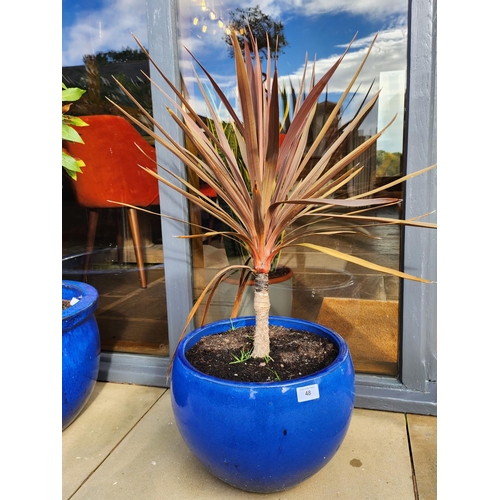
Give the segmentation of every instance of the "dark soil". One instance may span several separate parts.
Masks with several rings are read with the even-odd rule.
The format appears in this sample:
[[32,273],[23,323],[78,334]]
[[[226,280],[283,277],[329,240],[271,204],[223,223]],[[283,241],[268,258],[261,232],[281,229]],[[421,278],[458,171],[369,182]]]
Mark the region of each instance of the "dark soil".
[[70,302],[71,302],[70,300],[62,299],[62,310],[64,310],[70,307],[71,306]]
[[202,338],[185,354],[191,364],[204,373],[223,379],[246,382],[261,382],[282,381],[294,379],[312,374],[330,365],[336,358],[338,354],[338,347],[328,339],[308,332],[289,329],[280,326],[270,325],[270,359],[266,360],[251,357],[241,362],[235,362],[237,358],[241,358],[243,352],[251,352],[254,326],[237,328],[223,333],[211,335]]

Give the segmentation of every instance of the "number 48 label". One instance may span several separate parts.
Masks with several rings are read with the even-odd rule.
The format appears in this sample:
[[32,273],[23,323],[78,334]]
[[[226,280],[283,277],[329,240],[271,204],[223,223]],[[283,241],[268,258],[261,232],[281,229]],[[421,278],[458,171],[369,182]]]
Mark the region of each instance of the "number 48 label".
[[316,399],[319,399],[320,395],[319,394],[319,388],[317,384],[312,385],[296,388],[298,403]]

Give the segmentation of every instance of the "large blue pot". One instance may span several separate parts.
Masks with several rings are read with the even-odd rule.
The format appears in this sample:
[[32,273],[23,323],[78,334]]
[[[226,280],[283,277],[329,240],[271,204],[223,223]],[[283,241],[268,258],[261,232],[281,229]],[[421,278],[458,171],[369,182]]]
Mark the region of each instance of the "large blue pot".
[[317,373],[290,381],[263,383],[234,382],[209,376],[195,369],[186,359],[186,352],[204,336],[223,332],[233,327],[255,325],[255,316],[216,322],[194,330],[181,341],[173,364],[171,378],[172,404],[177,425],[184,440],[193,453],[210,472],[230,485],[246,491],[265,493],[281,491],[295,486],[319,471],[333,457],[346,435],[354,406],[354,370],[350,353],[346,343],[337,333],[319,324],[297,319],[271,316],[270,323],[310,332],[331,339],[339,347],[339,355],[331,365]]
[[80,299],[76,304],[62,311],[62,426],[63,430],[74,421],[88,400],[96,384],[100,358],[100,337],[94,313],[97,307],[98,299],[98,293],[95,288],[85,283],[75,281],[63,280],[62,285],[62,299],[70,300],[75,297]]

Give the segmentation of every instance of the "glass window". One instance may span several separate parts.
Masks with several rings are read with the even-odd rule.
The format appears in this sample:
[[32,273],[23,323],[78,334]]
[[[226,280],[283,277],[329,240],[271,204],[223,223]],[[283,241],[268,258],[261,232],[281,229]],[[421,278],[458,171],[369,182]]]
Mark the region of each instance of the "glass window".
[[[310,145],[324,122],[326,114],[332,109],[377,33],[374,49],[359,77],[359,81],[317,154],[321,153],[335,134],[353,115],[365,98],[381,90],[378,104],[345,143],[343,155],[353,149],[360,141],[377,133],[396,115],[394,123],[360,160],[364,172],[345,187],[345,194],[351,196],[396,179],[404,170],[403,133],[407,46],[407,2],[333,2],[329,0],[309,2],[246,2],[244,8],[240,2],[215,0],[179,0],[180,45],[189,49],[226,92],[226,96],[235,104],[234,60],[227,39],[227,29],[235,25],[242,13],[263,25],[268,20],[278,23],[278,31],[281,35],[278,62],[280,86],[284,91],[283,111],[292,102],[303,73],[306,54],[309,60],[308,67],[316,60],[316,80],[338,59],[356,34],[352,47],[321,97],[309,139]],[[276,284],[271,313],[283,314],[323,323],[339,332],[349,342],[357,372],[396,376],[398,372],[400,279],[314,252],[297,247],[281,253],[280,264],[292,268],[293,276]],[[371,226],[355,227],[365,235],[325,236],[315,242],[395,269],[399,269],[401,236],[397,226]],[[238,258],[224,239],[212,236],[193,248],[195,298],[210,279],[225,263]],[[193,62],[188,52],[182,48],[180,55],[183,88],[195,110],[202,116],[207,115],[193,69]],[[229,316],[235,288],[228,282],[214,298],[209,321]],[[373,210],[373,215],[400,216],[400,205]],[[203,72],[196,68],[205,90],[213,97],[215,106],[219,104]],[[197,214],[203,226],[220,228],[218,221],[211,220],[204,214]],[[386,195],[401,198],[400,188],[387,188]],[[248,309],[244,308],[241,314],[251,314],[251,296]],[[311,167],[317,159],[316,155],[310,159]],[[286,134],[285,112],[282,118]],[[293,111],[287,117],[293,120]],[[221,120],[228,118],[221,113]]]
[[69,88],[80,88],[86,91],[79,100],[72,103],[67,113],[81,118],[88,126],[76,127],[85,144],[63,142],[63,148],[86,164],[73,180],[63,171],[63,192],[62,279],[85,280],[99,291],[99,304],[96,314],[99,326],[103,351],[148,354],[168,357],[168,336],[160,217],[110,202],[120,202],[142,207],[153,212],[159,212],[158,184],[154,178],[137,167],[138,163],[155,169],[154,162],[137,149],[136,143],[153,159],[155,155],[154,143],[137,125],[123,115],[108,99],[118,103],[144,124],[150,126],[144,115],[119,88],[114,79],[121,81],[148,111],[152,113],[151,86],[144,73],[149,74],[149,62],[131,36],[131,31],[142,41],[147,40],[146,10],[144,0],[91,1],[73,2],[63,0],[63,35],[62,82]]

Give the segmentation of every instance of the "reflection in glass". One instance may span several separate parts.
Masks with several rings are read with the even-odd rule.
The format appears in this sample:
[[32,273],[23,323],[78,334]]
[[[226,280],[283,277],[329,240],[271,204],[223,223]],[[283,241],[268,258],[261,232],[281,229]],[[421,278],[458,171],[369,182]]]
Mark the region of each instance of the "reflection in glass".
[[127,202],[159,212],[158,187],[156,181],[137,167],[137,163],[144,164],[148,162],[134,144],[139,143],[154,158],[154,144],[124,118],[107,99],[119,103],[149,127],[149,122],[137,108],[119,89],[114,78],[125,84],[134,96],[148,111],[152,112],[150,83],[142,72],[149,74],[149,64],[146,56],[135,45],[131,32],[146,40],[146,9],[143,1],[114,0],[109,2],[87,1],[78,3],[63,1],[63,58],[62,79],[67,86],[85,89],[83,97],[71,106],[70,114],[80,117],[90,125],[81,131],[85,143],[67,147],[84,160],[86,165],[74,181],[63,175],[63,279],[86,280],[99,291],[99,304],[96,315],[99,326],[103,351],[129,352],[165,356],[169,354],[160,217],[124,208],[107,200]]
[[[343,156],[355,148],[363,139],[374,135],[389,123],[397,113],[397,118],[380,141],[361,158],[364,173],[345,186],[346,194],[352,196],[385,183],[403,172],[403,134],[407,31],[406,24],[406,2],[380,2],[373,6],[360,2],[351,2],[348,7],[337,6],[332,1],[285,4],[269,1],[263,14],[282,24],[286,43],[278,54],[278,64],[283,100],[282,112],[283,134],[293,116],[293,103],[299,92],[298,84],[304,71],[306,53],[309,61],[316,60],[316,80],[321,78],[323,68],[331,66],[341,55],[357,32],[351,48],[320,99],[309,139],[310,146],[334,106],[373,39],[378,34],[374,50],[359,77],[359,83],[334,122],[319,151],[324,150],[356,112],[364,100],[381,90],[381,97],[377,105],[344,144]],[[292,316],[321,322],[339,331],[349,341],[357,371],[397,375],[398,353],[398,317],[399,279],[297,247],[281,253],[280,264],[293,269],[293,277],[285,287],[293,291]],[[226,96],[236,107],[237,97],[234,76],[234,62],[226,41],[226,30],[234,26],[244,34],[244,29],[234,23],[239,13],[239,2],[191,0],[179,2],[180,41],[200,62],[226,92]],[[345,235],[341,238],[324,236],[316,243],[363,257],[396,270],[399,266],[400,230],[393,226],[363,228],[367,238]],[[212,237],[194,249],[195,295],[199,294],[210,278],[234,256],[228,252],[223,238]],[[180,61],[184,91],[198,115],[207,116],[197,79],[201,80],[205,92],[212,97],[215,109],[221,109],[205,74],[198,68],[194,71],[192,60],[187,50],[181,50]],[[226,290],[215,297],[209,320],[227,317],[233,303]],[[394,215],[400,208],[386,207],[373,212],[377,215]],[[203,214],[198,214],[203,225],[211,223]],[[257,2],[252,2],[248,15],[253,16]],[[220,120],[227,121],[228,117],[221,111]],[[393,190],[389,195],[397,197],[401,194]],[[309,160],[311,168],[315,163],[315,156]],[[265,63],[265,54],[258,53]]]

